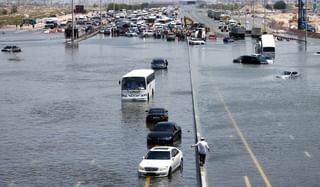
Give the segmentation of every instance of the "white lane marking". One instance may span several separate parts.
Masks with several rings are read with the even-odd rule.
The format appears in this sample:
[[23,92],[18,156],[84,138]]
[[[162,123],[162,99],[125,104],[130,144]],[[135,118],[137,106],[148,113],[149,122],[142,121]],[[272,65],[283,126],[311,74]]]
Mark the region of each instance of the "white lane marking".
[[277,124],[280,128],[281,127],[284,125],[280,122],[277,122]]
[[313,157],[306,151],[303,153],[309,158]]
[[289,135],[289,137],[292,141],[293,140],[296,138],[292,135]]
[[76,187],[80,187],[82,182],[80,181],[78,182],[73,186]]
[[244,176],[244,180],[246,185],[246,187],[251,187],[251,184],[248,176]]
[[6,186],[8,187],[14,187],[15,185],[15,181],[13,181]]
[[96,161],[94,159],[90,161],[89,165],[92,166],[96,164]]

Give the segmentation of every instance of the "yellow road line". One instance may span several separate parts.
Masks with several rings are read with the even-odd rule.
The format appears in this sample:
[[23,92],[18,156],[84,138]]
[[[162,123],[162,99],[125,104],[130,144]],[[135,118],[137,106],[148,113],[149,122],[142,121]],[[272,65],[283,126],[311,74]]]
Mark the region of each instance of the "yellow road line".
[[240,129],[237,123],[229,109],[227,105],[219,91],[217,89],[217,92],[224,106],[226,113],[227,111],[228,116],[232,123],[237,133],[245,147],[255,165],[258,171],[264,182],[266,187],[272,187],[272,186],[268,178],[265,173],[256,157],[248,143]]
[[145,180],[145,182],[144,187],[149,187],[150,186],[151,178],[150,176],[147,176]]
[[250,181],[248,176],[244,176],[244,180],[246,185],[246,187],[251,187]]

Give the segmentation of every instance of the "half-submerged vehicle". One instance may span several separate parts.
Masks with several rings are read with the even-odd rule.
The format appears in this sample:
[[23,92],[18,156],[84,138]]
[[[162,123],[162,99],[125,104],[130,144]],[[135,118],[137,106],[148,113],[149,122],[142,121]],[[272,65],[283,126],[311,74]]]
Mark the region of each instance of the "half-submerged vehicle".
[[20,47],[13,45],[9,45],[11,46],[6,46],[0,51],[5,52],[21,52],[22,51]]
[[286,79],[294,79],[300,77],[300,73],[299,73],[296,71],[283,71],[281,74],[276,76],[277,78]]

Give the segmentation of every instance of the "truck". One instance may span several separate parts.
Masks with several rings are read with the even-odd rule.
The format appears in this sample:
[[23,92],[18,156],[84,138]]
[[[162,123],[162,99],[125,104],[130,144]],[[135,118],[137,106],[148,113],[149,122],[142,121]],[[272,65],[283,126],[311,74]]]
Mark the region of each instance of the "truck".
[[251,31],[251,37],[255,38],[259,38],[262,34],[261,29],[260,27],[253,27]]
[[239,40],[245,39],[246,28],[244,26],[236,25],[234,26],[230,26],[229,36],[234,39]]

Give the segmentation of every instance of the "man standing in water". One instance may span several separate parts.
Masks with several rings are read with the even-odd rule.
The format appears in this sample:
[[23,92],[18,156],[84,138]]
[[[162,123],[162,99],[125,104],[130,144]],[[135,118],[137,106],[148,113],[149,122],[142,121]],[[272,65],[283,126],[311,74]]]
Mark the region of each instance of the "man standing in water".
[[191,147],[195,147],[197,146],[200,162],[200,166],[203,166],[205,163],[206,155],[209,150],[210,152],[210,149],[207,142],[205,141],[204,137],[201,137],[199,142],[195,144],[191,145]]

